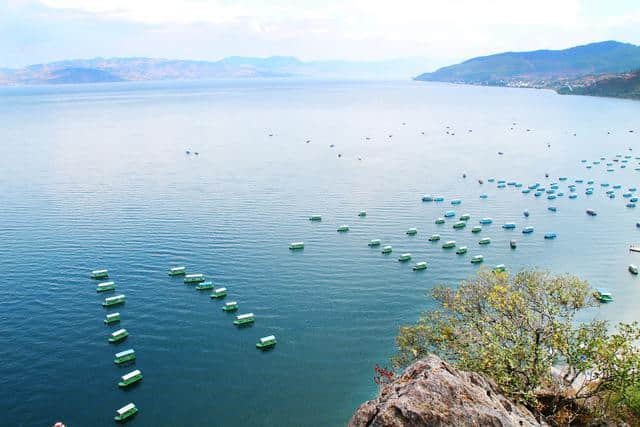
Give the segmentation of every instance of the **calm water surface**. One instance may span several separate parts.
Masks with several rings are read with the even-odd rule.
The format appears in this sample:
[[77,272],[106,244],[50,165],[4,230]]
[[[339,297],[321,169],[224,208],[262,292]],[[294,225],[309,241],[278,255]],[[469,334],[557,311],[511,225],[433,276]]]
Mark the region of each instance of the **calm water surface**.
[[[343,426],[359,403],[374,396],[373,367],[393,354],[396,330],[431,306],[424,294],[437,283],[456,284],[479,268],[469,263],[470,256],[483,253],[487,267],[504,262],[512,271],[532,265],[559,273],[575,273],[614,292],[616,302],[584,314],[617,321],[638,320],[639,279],[627,273],[627,264],[640,262],[626,247],[640,240],[637,209],[626,208],[622,190],[640,184],[635,155],[640,155],[640,103],[621,100],[558,96],[551,92],[414,83],[233,81],[212,83],[117,84],[0,90],[0,298],[0,409],[8,425],[45,426],[62,419],[69,426],[111,426],[115,410],[133,400],[141,411],[129,425],[150,426],[256,425],[279,426]],[[230,290],[226,301],[238,300],[241,312],[254,312],[256,324],[240,330],[232,325],[233,315],[221,311],[222,303],[166,274],[169,267],[182,264]],[[97,294],[89,270],[108,267],[119,292],[127,295],[120,325],[104,326],[103,294]],[[547,185],[564,175],[570,179],[559,184],[565,196],[552,201],[486,182],[488,177]],[[144,380],[125,392],[116,386],[119,377],[134,368],[114,366],[113,354],[133,346]],[[455,212],[471,214],[470,226],[463,230],[433,224],[449,208],[451,198],[463,199]],[[606,173],[605,162],[588,171],[579,159],[612,158],[616,153],[633,155],[625,168]],[[471,249],[462,257],[426,240],[435,231]],[[258,352],[255,341],[272,333],[279,338],[276,349]],[[391,257],[366,246],[373,237],[395,247]],[[122,326],[131,334],[124,343],[108,344],[107,335]],[[473,236],[469,227],[486,215],[495,223]],[[615,199],[606,198],[600,182],[622,185]],[[444,195],[445,203],[422,203],[424,193]],[[578,177],[577,199],[569,200],[566,186]],[[396,261],[400,252],[412,252],[414,261],[405,265]],[[305,240],[304,251],[288,251],[289,241]],[[584,196],[587,178],[595,180],[594,196]],[[412,263],[425,260],[430,267],[415,274]],[[546,230],[559,233],[554,242],[542,239]],[[517,222],[515,231],[500,229],[505,221]],[[537,228],[531,236],[520,234],[526,224]],[[310,214],[322,214],[322,223],[308,222]],[[489,247],[477,246],[481,237],[492,237]],[[336,233],[339,224],[351,225],[349,233]],[[420,229],[416,237],[404,235],[410,226]],[[597,209],[598,217],[586,216],[585,208]],[[508,248],[511,238],[519,240],[516,251]],[[201,153],[185,155],[186,148]]]

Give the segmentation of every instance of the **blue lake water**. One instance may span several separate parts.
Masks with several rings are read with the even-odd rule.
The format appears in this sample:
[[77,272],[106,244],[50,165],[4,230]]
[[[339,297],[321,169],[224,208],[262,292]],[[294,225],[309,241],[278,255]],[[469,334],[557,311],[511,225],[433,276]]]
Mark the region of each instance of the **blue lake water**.
[[[628,263],[640,264],[640,255],[628,252],[628,244],[640,241],[640,208],[625,208],[624,189],[640,185],[636,156],[640,156],[640,103],[623,100],[559,96],[551,92],[404,82],[392,83],[276,81],[223,81],[0,89],[0,303],[0,409],[7,424],[32,426],[64,421],[70,426],[112,426],[115,410],[132,400],[141,411],[129,425],[150,426],[255,425],[278,426],[343,426],[356,407],[376,393],[372,367],[393,355],[396,330],[431,306],[424,293],[436,284],[456,284],[480,268],[468,262],[472,255],[484,254],[486,268],[503,262],[511,270],[534,266],[560,273],[574,273],[614,292],[615,302],[583,314],[618,321],[638,320],[639,278],[628,273]],[[167,275],[168,268],[181,264],[229,289],[226,301],[238,300],[240,313],[253,312],[257,318],[253,326],[239,330],[220,302]],[[522,188],[497,189],[488,177],[547,186],[562,175],[569,179],[558,184],[565,195],[553,201],[521,193]],[[126,293],[126,305],[106,310],[88,272],[107,267],[119,293]],[[433,221],[449,209],[472,215],[467,228],[453,231],[451,219],[439,227]],[[616,154],[632,156],[624,169],[614,162],[614,172],[606,172],[605,160],[588,171],[580,160],[612,159]],[[145,375],[141,383],[125,391],[117,387],[118,378],[136,367]],[[133,367],[118,367],[112,363],[114,353],[132,347],[139,357]],[[276,334],[277,348],[265,353],[254,348],[259,337]],[[375,237],[394,247],[393,255],[384,256],[366,243]],[[123,326],[131,335],[121,344],[108,344],[108,334]],[[464,256],[440,248],[450,238],[470,248]],[[476,236],[469,229],[487,215],[495,221]],[[108,327],[103,324],[105,313],[119,311],[123,322]],[[605,197],[604,181],[622,185],[614,200]],[[443,195],[445,203],[421,203],[422,194]],[[567,185],[580,177],[575,200],[569,200]],[[303,251],[289,251],[289,241],[304,240]],[[414,254],[410,264],[396,261],[402,251]],[[587,179],[595,180],[593,196],[584,195]],[[411,271],[417,261],[428,261],[427,271]],[[441,233],[442,241],[434,245],[426,240],[431,233]],[[516,222],[516,230],[502,230],[502,222]],[[542,239],[547,230],[559,234],[556,240]],[[307,221],[310,214],[322,214],[319,224]],[[477,245],[481,236],[493,239],[487,247]],[[520,234],[526,224],[536,227],[531,235]],[[348,233],[335,232],[340,223],[352,227]],[[409,227],[419,228],[416,237],[404,234]],[[586,208],[596,209],[598,217],[586,216]],[[508,240],[516,238],[519,246],[511,251]],[[451,207],[451,198],[461,198],[462,205]]]

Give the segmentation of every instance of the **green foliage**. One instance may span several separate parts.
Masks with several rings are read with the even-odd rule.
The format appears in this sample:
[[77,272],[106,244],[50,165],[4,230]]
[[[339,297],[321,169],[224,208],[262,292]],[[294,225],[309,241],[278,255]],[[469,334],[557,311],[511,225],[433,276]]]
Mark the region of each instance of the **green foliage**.
[[[567,275],[555,276],[539,271],[524,271],[512,275],[481,270],[476,277],[461,283],[457,289],[441,286],[434,288],[431,293],[439,307],[423,314],[415,325],[401,327],[397,340],[398,351],[393,361],[398,368],[434,352],[462,369],[484,373],[495,380],[505,393],[534,407],[539,407],[538,394],[543,388],[557,393],[558,398],[553,400],[552,414],[589,401],[591,411],[603,413],[617,406],[640,409],[640,354],[634,343],[640,338],[640,329],[637,324],[619,324],[614,334],[608,334],[607,322],[596,320],[578,324],[574,318],[578,311],[595,305],[588,283],[576,277]],[[551,375],[554,364],[558,367],[559,374]]]

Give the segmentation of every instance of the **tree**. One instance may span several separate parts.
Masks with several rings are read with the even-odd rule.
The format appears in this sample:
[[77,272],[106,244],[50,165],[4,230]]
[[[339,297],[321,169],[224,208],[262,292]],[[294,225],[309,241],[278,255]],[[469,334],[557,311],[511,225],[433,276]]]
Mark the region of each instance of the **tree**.
[[[598,320],[582,323],[576,322],[575,317],[580,310],[597,304],[586,281],[570,275],[555,276],[543,271],[523,271],[513,275],[482,270],[474,277],[461,283],[457,289],[440,285],[430,292],[438,307],[423,314],[415,325],[401,327],[397,340],[398,351],[393,360],[395,367],[401,367],[430,353],[434,353],[465,370],[483,373],[495,380],[505,393],[535,409],[545,406],[544,412],[552,415],[583,410],[587,401],[591,413],[605,413],[614,406],[632,408],[634,396],[640,409],[640,354],[634,342],[640,337],[638,324],[618,325],[616,333],[608,335],[608,322]],[[555,365],[560,374],[553,375]]]

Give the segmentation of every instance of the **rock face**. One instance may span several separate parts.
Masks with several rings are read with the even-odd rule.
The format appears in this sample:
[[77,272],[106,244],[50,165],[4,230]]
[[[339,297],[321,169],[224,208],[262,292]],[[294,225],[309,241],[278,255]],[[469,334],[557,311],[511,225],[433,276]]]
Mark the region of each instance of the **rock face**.
[[400,377],[383,387],[378,397],[361,405],[350,420],[349,427],[406,426],[521,426],[527,427],[545,425],[539,423],[527,409],[510,401],[500,393],[494,382],[478,373],[461,371],[443,361],[434,354],[409,366]]

